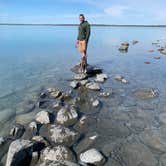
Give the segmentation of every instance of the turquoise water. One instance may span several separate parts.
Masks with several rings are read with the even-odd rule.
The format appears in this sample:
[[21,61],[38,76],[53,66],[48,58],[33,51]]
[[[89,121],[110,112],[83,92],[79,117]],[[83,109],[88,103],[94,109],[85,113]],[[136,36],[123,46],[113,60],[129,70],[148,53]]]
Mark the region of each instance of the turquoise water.
[[[56,85],[65,88],[68,83],[66,80],[71,78],[72,74],[70,70],[71,67],[78,63],[80,56],[75,47],[75,42],[77,35],[77,27],[70,27],[24,26],[0,26],[0,92],[0,111],[3,115],[1,119],[1,123],[3,121],[3,117],[9,116],[8,114],[4,115],[9,109],[10,114],[12,118],[19,108],[17,104],[21,103],[24,99],[31,99],[38,89],[44,86]],[[151,44],[159,39],[164,46],[166,42],[166,28],[117,27],[92,27],[92,31],[88,49],[88,59],[90,64],[98,65],[104,68],[105,72],[109,74],[111,79],[116,74],[120,74],[125,76],[129,80],[130,84],[125,87],[126,96],[130,89],[144,87],[157,88],[160,93],[160,97],[163,102],[166,97],[166,90],[165,86],[166,82],[166,74],[165,70],[166,62],[166,56],[159,53],[155,45]],[[137,40],[140,42],[134,45],[130,44],[129,50],[128,53],[122,53],[118,51],[121,42],[125,41],[132,42],[133,40]],[[118,91],[120,85],[114,82],[110,79],[104,86],[108,88],[113,88]],[[154,56],[161,56],[159,60],[154,59]],[[149,61],[152,63],[148,65],[143,62]],[[150,49],[155,49],[153,53],[149,52]],[[2,129],[0,133],[3,133]]]

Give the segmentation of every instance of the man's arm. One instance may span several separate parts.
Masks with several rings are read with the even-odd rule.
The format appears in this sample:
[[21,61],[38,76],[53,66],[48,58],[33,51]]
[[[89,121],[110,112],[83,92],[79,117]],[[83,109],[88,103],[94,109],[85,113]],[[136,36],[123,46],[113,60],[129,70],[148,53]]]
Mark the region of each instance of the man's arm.
[[87,44],[90,36],[90,30],[91,32],[90,28],[90,24],[88,24],[86,28],[86,36],[85,40]]

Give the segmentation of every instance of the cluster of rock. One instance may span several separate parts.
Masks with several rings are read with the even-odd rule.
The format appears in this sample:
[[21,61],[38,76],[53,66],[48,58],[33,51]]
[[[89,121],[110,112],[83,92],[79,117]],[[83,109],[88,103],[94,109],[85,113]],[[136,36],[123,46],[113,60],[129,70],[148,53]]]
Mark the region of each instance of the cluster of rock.
[[123,53],[128,52],[129,44],[128,42],[124,42],[122,43],[121,44],[121,45],[119,49],[120,52],[125,52]]
[[[89,136],[85,136],[83,133],[83,128],[86,127],[91,120],[87,115],[80,112],[77,103],[79,101],[79,97],[73,99],[72,95],[72,91],[67,92],[63,92],[57,88],[52,88],[44,89],[39,94],[33,111],[38,110],[34,115],[33,120],[25,124],[19,124],[17,123],[12,127],[8,136],[4,138],[0,138],[0,146],[2,150],[5,143],[6,144],[4,153],[0,154],[6,166],[16,166],[20,165],[31,166],[62,166],[74,166],[81,165],[79,166],[97,165],[95,166],[103,165],[106,161],[105,156],[98,150],[92,146],[94,142],[98,137],[97,132]],[[74,76],[74,80],[69,85],[74,89],[84,88],[88,91],[94,91],[98,93],[98,96],[107,97],[111,95],[111,92],[107,92],[101,91],[101,87],[100,83],[103,83],[108,77],[107,75],[102,73],[102,69],[95,67],[89,66],[86,74],[78,73]],[[95,109],[99,108],[101,101],[96,98],[90,98],[91,106]],[[93,78],[89,81],[88,78]]]

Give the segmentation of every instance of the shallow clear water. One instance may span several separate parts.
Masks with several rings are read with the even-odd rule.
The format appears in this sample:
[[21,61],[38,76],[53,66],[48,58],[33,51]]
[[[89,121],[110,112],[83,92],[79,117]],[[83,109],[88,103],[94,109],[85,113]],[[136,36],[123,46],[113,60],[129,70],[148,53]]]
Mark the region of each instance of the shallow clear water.
[[[118,138],[127,133],[118,130],[110,129],[110,125],[114,124],[114,121],[119,122],[118,118],[121,119],[119,115],[133,117],[136,113],[131,113],[132,111],[141,109],[150,111],[149,117],[153,118],[162,112],[166,111],[165,103],[166,95],[166,74],[165,70],[166,62],[166,56],[158,52],[156,46],[151,43],[160,40],[161,45],[165,46],[166,42],[166,29],[164,28],[118,27],[92,27],[92,31],[88,49],[88,58],[89,64],[94,64],[103,67],[104,71],[109,74],[110,78],[103,86],[106,90],[113,89],[114,97],[109,100],[105,99],[104,101],[106,109],[99,116],[101,122],[91,129],[97,131],[103,136],[100,141],[106,144],[106,140],[114,139],[112,135],[108,134],[111,130]],[[44,86],[48,87],[52,85],[56,85],[59,87],[64,88],[68,87],[67,79],[71,78],[73,74],[69,69],[77,63],[79,62],[80,56],[78,52],[74,47],[77,34],[77,27],[59,27],[25,26],[0,26],[0,82],[0,106],[1,122],[3,121],[2,117],[10,116],[14,117],[19,108],[18,104],[22,102],[26,99],[31,99],[37,90]],[[158,90],[159,94],[158,98],[150,101],[143,101],[132,97],[131,92],[140,88],[153,88]],[[127,53],[122,53],[117,51],[122,41],[128,41],[130,44],[129,49]],[[112,77],[117,74],[122,74],[129,82],[129,84],[125,85],[118,82]],[[138,44],[132,45],[132,40],[138,40]],[[129,119],[122,118],[120,121],[124,121],[129,123]],[[158,121],[151,124],[149,121],[149,126],[157,125]],[[150,64],[144,64],[145,60],[151,62]],[[153,58],[157,56],[161,56],[159,60]],[[1,128],[0,135],[5,133]],[[109,123],[111,116],[113,117],[113,121]],[[150,49],[154,49],[154,52],[149,52]],[[111,111],[116,113],[109,115]]]

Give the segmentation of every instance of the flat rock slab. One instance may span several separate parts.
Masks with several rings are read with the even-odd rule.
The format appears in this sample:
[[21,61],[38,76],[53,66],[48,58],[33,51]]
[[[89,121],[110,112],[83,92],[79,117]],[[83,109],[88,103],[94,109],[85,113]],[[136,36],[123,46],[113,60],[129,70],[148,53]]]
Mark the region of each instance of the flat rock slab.
[[152,99],[158,96],[158,94],[157,90],[151,89],[139,89],[135,91],[134,90],[133,95],[136,97],[142,99]]
[[[88,65],[87,68],[86,74],[93,75],[102,73],[102,68],[96,66]],[[81,73],[80,72],[80,65],[76,65],[70,70],[73,72],[77,74]]]

